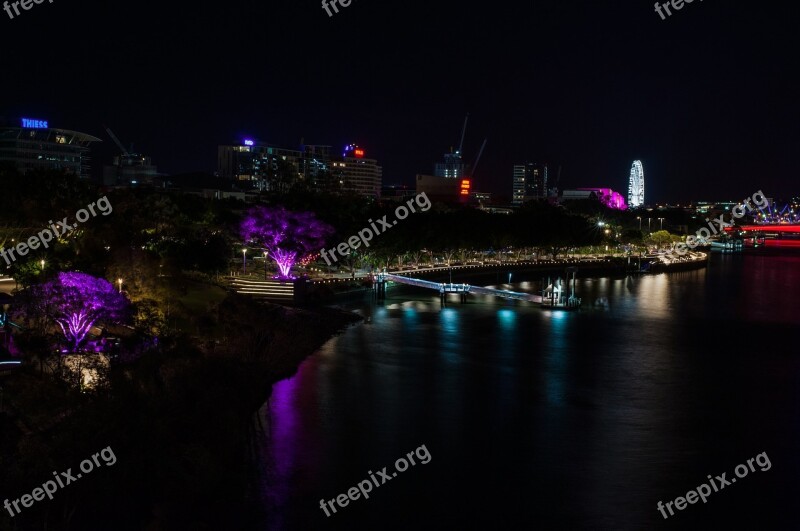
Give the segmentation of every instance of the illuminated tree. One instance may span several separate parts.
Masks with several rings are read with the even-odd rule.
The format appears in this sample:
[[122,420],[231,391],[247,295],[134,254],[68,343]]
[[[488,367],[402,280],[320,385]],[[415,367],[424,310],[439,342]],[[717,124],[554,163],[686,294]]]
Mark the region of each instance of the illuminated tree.
[[73,349],[77,350],[83,344],[90,329],[99,321],[118,321],[124,317],[128,308],[128,302],[124,296],[116,291],[113,285],[104,279],[77,272],[61,272],[54,280],[32,288],[31,299],[38,300],[41,308],[46,308],[45,313],[59,325],[64,336]]
[[241,235],[245,242],[253,242],[261,246],[277,264],[280,278],[284,279],[291,278],[290,273],[293,264],[313,252],[317,252],[326,244],[326,238],[334,232],[333,228],[316,218],[313,213],[288,211],[282,207],[260,207],[251,208],[241,225]]

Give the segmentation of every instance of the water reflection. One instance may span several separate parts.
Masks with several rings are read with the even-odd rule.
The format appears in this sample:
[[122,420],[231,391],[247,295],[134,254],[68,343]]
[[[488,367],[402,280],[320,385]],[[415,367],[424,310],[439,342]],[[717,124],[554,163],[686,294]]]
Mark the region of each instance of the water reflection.
[[[777,342],[793,340],[800,316],[794,309],[800,293],[800,278],[792,274],[800,261],[774,262],[716,257],[707,271],[624,278],[578,279],[577,293],[586,302],[606,297],[607,307],[568,312],[542,310],[529,304],[482,297],[441,307],[438,296],[413,290],[392,292],[384,306],[359,305],[353,308],[372,315],[372,324],[352,327],[304,363],[295,377],[277,385],[266,415],[270,420],[264,499],[274,519],[269,529],[422,529],[432,520],[444,528],[651,529],[662,524],[654,502],[679,495],[713,471],[720,472],[763,449],[772,449],[784,462],[783,473],[776,465],[774,482],[753,480],[751,490],[714,500],[715,506],[680,515],[686,528],[717,525],[747,500],[756,500],[775,514],[792,489],[779,490],[800,472],[800,464],[791,452],[800,442],[796,410],[773,405],[795,403],[800,363],[790,352],[741,350],[741,331],[756,330]],[[388,464],[424,442],[434,455],[431,465],[407,475],[371,498],[327,520],[318,507],[320,498],[330,499],[363,478],[365,471]],[[503,287],[534,292],[539,282],[519,278],[520,283]],[[796,516],[794,520],[776,528],[798,528]]]

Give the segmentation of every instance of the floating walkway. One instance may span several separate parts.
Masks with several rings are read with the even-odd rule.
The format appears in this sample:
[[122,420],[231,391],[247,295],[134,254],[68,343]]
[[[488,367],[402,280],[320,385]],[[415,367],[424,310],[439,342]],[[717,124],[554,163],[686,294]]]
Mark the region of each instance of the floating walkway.
[[487,295],[501,298],[524,301],[542,304],[543,300],[543,296],[527,293],[473,286],[466,284],[440,283],[419,279],[405,277],[387,273],[381,273],[377,276],[379,292],[379,299],[381,294],[385,295],[385,281],[389,281],[418,287],[438,291],[443,302],[448,293],[456,293],[460,294],[462,302],[466,302],[466,295],[470,293],[478,295]]

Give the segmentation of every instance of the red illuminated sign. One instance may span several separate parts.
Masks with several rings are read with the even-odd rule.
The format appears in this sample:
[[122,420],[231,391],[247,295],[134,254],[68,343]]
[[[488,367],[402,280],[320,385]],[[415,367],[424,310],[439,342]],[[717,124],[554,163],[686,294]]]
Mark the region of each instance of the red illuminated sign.
[[461,181],[461,195],[469,195],[470,187],[471,189],[471,184],[470,180],[465,179]]
[[365,151],[362,149],[355,149],[354,152],[356,158],[363,158],[365,154]]

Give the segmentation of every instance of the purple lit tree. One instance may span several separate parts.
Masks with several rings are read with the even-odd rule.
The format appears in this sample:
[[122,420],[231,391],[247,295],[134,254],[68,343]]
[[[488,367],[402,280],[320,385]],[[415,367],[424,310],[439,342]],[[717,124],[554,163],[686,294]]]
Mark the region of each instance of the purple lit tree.
[[45,304],[46,314],[58,324],[67,340],[73,349],[78,350],[85,340],[90,329],[99,321],[117,321],[124,317],[128,308],[128,301],[124,296],[116,291],[113,285],[104,279],[77,272],[61,272],[53,281],[31,288],[33,298]]
[[293,264],[311,253],[320,249],[325,245],[327,237],[334,232],[333,228],[316,218],[313,213],[288,211],[282,207],[267,207],[260,206],[250,209],[241,225],[241,235],[245,242],[253,241],[262,247],[277,264],[279,271],[279,278],[286,279],[291,278],[290,273]]

